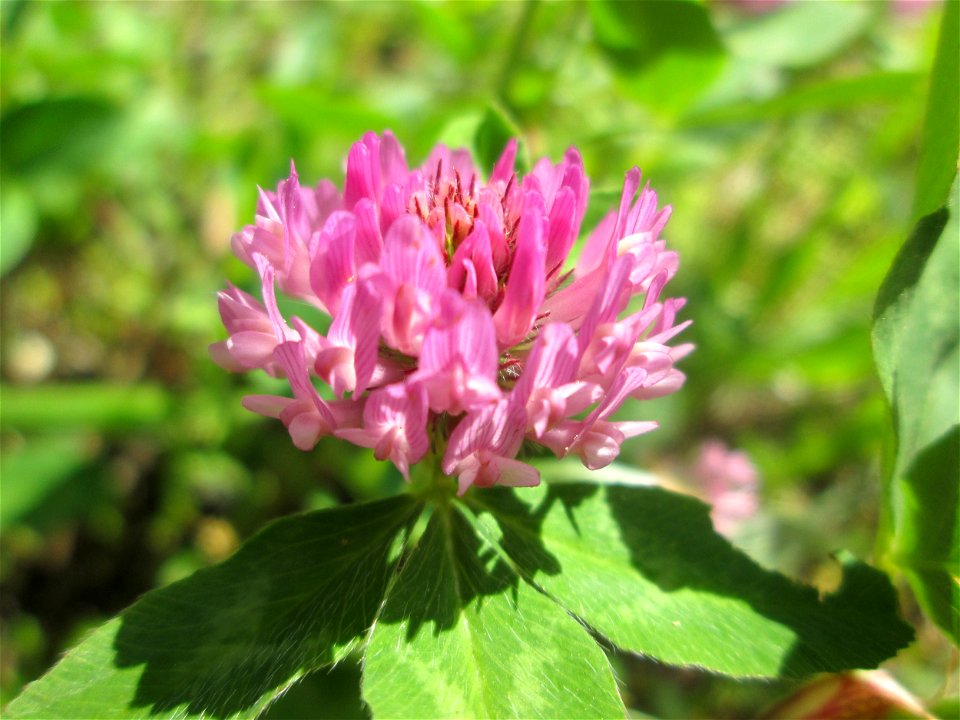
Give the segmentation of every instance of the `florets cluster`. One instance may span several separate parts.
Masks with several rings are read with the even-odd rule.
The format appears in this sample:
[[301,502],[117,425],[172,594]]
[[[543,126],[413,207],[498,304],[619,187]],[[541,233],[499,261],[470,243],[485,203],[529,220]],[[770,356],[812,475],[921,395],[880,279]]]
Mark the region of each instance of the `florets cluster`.
[[[246,408],[284,421],[297,448],[308,450],[327,434],[373,449],[378,460],[390,459],[406,477],[410,466],[434,451],[445,474],[458,477],[461,494],[471,485],[536,485],[539,472],[515,458],[525,439],[551,449],[559,458],[573,452],[591,469],[603,467],[617,457],[623,439],[655,428],[657,423],[611,420],[627,397],[646,399],[674,392],[685,378],[673,365],[691,347],[666,345],[687,323],[673,324],[683,300],[659,298],[677,268],[678,258],[659,238],[671,208],[658,209],[655,192],[646,187],[638,194],[640,171],[627,172],[620,203],[591,232],[573,269],[565,271],[566,258],[578,237],[590,188],[579,153],[572,147],[557,166],[544,158],[523,178],[514,173],[517,144],[511,141],[484,184],[468,153],[437,146],[421,168],[409,169],[401,146],[390,132],[365,135],[348,153],[343,193],[326,179],[313,188],[301,187],[295,170],[272,192],[260,191],[256,221],[232,237],[233,252],[260,274],[263,303],[234,286],[219,294],[219,308],[230,338],[210,348],[215,361],[231,371],[258,369],[289,380],[293,397],[247,396]],[[295,316],[285,319],[277,308],[276,289],[328,313],[332,321],[324,335]],[[317,378],[330,386],[325,400],[315,387]]]

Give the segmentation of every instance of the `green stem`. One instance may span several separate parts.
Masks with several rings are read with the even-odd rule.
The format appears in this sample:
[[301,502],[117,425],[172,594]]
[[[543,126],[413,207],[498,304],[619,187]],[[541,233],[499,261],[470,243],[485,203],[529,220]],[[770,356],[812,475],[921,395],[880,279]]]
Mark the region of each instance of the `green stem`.
[[514,109],[509,101],[509,88],[512,77],[519,65],[521,56],[537,5],[539,4],[538,0],[527,0],[524,5],[507,53],[499,74],[496,89],[496,95],[500,102],[513,114]]
[[419,499],[442,506],[448,504],[455,494],[456,484],[452,478],[444,474],[441,467],[442,453],[431,452],[412,469],[410,481],[410,493]]

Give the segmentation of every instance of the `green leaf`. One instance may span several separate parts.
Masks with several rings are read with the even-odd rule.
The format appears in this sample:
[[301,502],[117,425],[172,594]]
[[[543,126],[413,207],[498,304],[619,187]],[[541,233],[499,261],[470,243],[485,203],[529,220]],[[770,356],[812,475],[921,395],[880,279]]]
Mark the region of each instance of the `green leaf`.
[[766,100],[740,100],[691,112],[682,120],[685,127],[694,127],[764,121],[769,119],[806,113],[831,112],[873,104],[895,105],[913,92],[920,80],[916,73],[881,71],[850,78],[831,79],[788,89],[782,93]]
[[180,717],[253,718],[305,673],[337,662],[362,641],[380,606],[404,530],[420,506],[407,495],[378,502],[315,512],[278,521],[252,538],[229,560],[149,595],[97,630],[8,706],[7,718],[128,718],[149,716]]
[[4,178],[0,187],[0,277],[16,266],[29,250],[33,242],[37,224],[37,211],[33,200],[28,191],[11,179]]
[[363,702],[360,693],[361,674],[359,664],[351,659],[332,667],[312,673],[294,686],[266,710],[258,720],[360,720],[371,717],[368,709]]
[[881,381],[893,412],[897,452],[887,479],[883,538],[888,559],[904,571],[924,609],[955,642],[960,644],[960,549],[960,493],[956,479],[960,476],[960,409],[956,398],[960,397],[960,236],[955,185],[954,207],[941,209],[921,219],[897,256],[878,294],[873,325],[874,352]]
[[[477,127],[474,137],[474,143],[475,153],[481,173],[488,177],[511,137],[521,138],[522,134],[515,122],[509,117],[504,109],[497,105],[491,104],[486,109]],[[525,172],[530,165],[525,156],[526,152],[524,144],[519,142],[516,165],[518,172]]]
[[732,53],[753,62],[792,68],[808,67],[828,60],[865,32],[877,9],[869,3],[857,2],[800,2],[787,4],[761,17],[746,18],[724,37]]
[[515,492],[498,489],[473,494],[470,502],[480,513],[488,537],[497,538],[521,573],[558,600],[567,609],[619,647],[673,664],[697,666],[735,676],[794,676],[877,665],[909,642],[913,632],[897,616],[896,596],[885,575],[862,564],[845,560],[843,584],[836,593],[820,599],[815,589],[796,584],[783,576],[763,569],[713,531],[708,506],[692,498],[649,487],[565,484]]
[[933,67],[924,126],[921,138],[919,164],[913,204],[913,217],[919,218],[929,214],[946,204],[957,169],[958,153],[960,149],[960,80],[960,44],[957,39],[960,34],[960,3],[954,0],[943,3],[943,13],[937,50]]
[[28,386],[0,386],[3,402],[3,415],[0,426],[19,430],[84,429],[94,428],[129,432],[131,427],[155,425],[168,418],[172,405],[171,397],[159,386],[144,384],[129,386],[99,383],[78,383]]
[[458,509],[440,507],[434,513],[416,549],[409,557],[374,629],[365,658],[363,692],[376,717],[622,717],[624,712],[607,659],[585,629],[553,602],[519,578],[477,534]]
[[613,0],[596,0],[588,4],[596,42],[615,69],[626,92],[657,114],[670,115],[681,113],[711,85],[723,68],[726,58],[724,48],[705,8],[698,3],[686,1],[670,2],[620,2]]
[[49,167],[68,169],[95,163],[109,145],[120,115],[116,107],[104,98],[93,96],[78,96],[46,99],[13,107],[0,118],[0,156],[4,170],[22,173]]
[[77,518],[89,510],[91,504],[103,499],[105,483],[89,482],[90,478],[84,477],[82,471],[92,463],[98,443],[83,435],[47,436],[25,438],[19,447],[5,449],[0,458],[0,527],[8,528],[15,523],[24,523],[46,528],[60,520]]

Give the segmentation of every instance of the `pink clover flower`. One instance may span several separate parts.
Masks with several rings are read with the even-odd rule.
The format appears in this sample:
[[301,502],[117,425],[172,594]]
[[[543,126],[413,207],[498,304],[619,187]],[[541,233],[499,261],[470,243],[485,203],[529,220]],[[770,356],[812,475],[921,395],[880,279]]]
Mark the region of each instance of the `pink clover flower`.
[[[609,212],[587,238],[577,263],[566,270],[586,209],[590,185],[579,153],[572,147],[557,165],[544,158],[523,178],[515,172],[517,141],[510,141],[485,184],[468,153],[437,146],[422,167],[411,169],[394,135],[367,133],[348,153],[343,192],[326,179],[313,188],[301,186],[295,168],[274,192],[260,190],[255,220],[231,238],[235,254],[259,274],[262,301],[232,286],[219,294],[219,308],[229,338],[210,347],[213,359],[229,371],[261,370],[288,379],[293,396],[248,396],[243,403],[250,410],[283,421],[298,449],[310,450],[321,437],[332,435],[373,450],[377,459],[390,461],[409,479],[409,468],[433,452],[445,474],[457,477],[460,495],[472,485],[536,486],[540,474],[516,457],[525,441],[545,446],[559,457],[574,453],[592,470],[613,462],[624,439],[654,429],[657,423],[616,421],[611,418],[627,398],[649,399],[676,391],[685,378],[674,366],[693,346],[668,344],[689,322],[675,322],[684,300],[660,297],[679,264],[660,236],[672,208],[659,208],[655,191],[641,186],[638,168],[627,173],[620,204]],[[294,315],[286,319],[277,308],[277,291],[314,306],[332,318],[324,335]],[[316,382],[330,386],[326,399],[318,392]]]

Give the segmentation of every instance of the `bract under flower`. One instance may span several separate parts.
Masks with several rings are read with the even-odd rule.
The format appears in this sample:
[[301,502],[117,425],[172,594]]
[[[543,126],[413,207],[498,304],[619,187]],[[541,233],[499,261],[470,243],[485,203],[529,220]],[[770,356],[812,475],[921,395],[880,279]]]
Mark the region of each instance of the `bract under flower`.
[[[333,435],[373,450],[377,459],[392,461],[403,474],[432,451],[445,474],[457,476],[460,494],[473,485],[537,485],[538,471],[516,458],[524,440],[542,445],[561,457],[573,452],[592,470],[614,461],[625,438],[656,428],[656,423],[611,420],[626,398],[652,398],[678,390],[685,377],[674,366],[692,347],[667,345],[687,324],[674,322],[684,300],[660,297],[679,261],[659,237],[670,213],[648,186],[641,190],[639,169],[627,173],[621,200],[589,235],[577,264],[565,270],[587,206],[589,184],[579,153],[571,147],[558,165],[542,158],[524,178],[515,174],[516,142],[510,141],[485,184],[467,152],[437,146],[422,167],[409,169],[400,143],[389,133],[365,135],[348,153],[343,194],[328,180],[312,188],[301,186],[295,168],[274,192],[261,191],[255,221],[232,237],[236,256],[259,272],[263,302],[232,286],[220,294],[220,312],[230,337],[210,347],[214,360],[230,371],[260,370],[289,380],[293,397],[250,396],[243,403],[251,410],[284,421],[297,447],[310,450],[322,436]],[[328,313],[332,320],[324,336],[297,317],[283,318],[276,303],[276,289]],[[323,400],[314,383],[327,383],[338,400]]]

